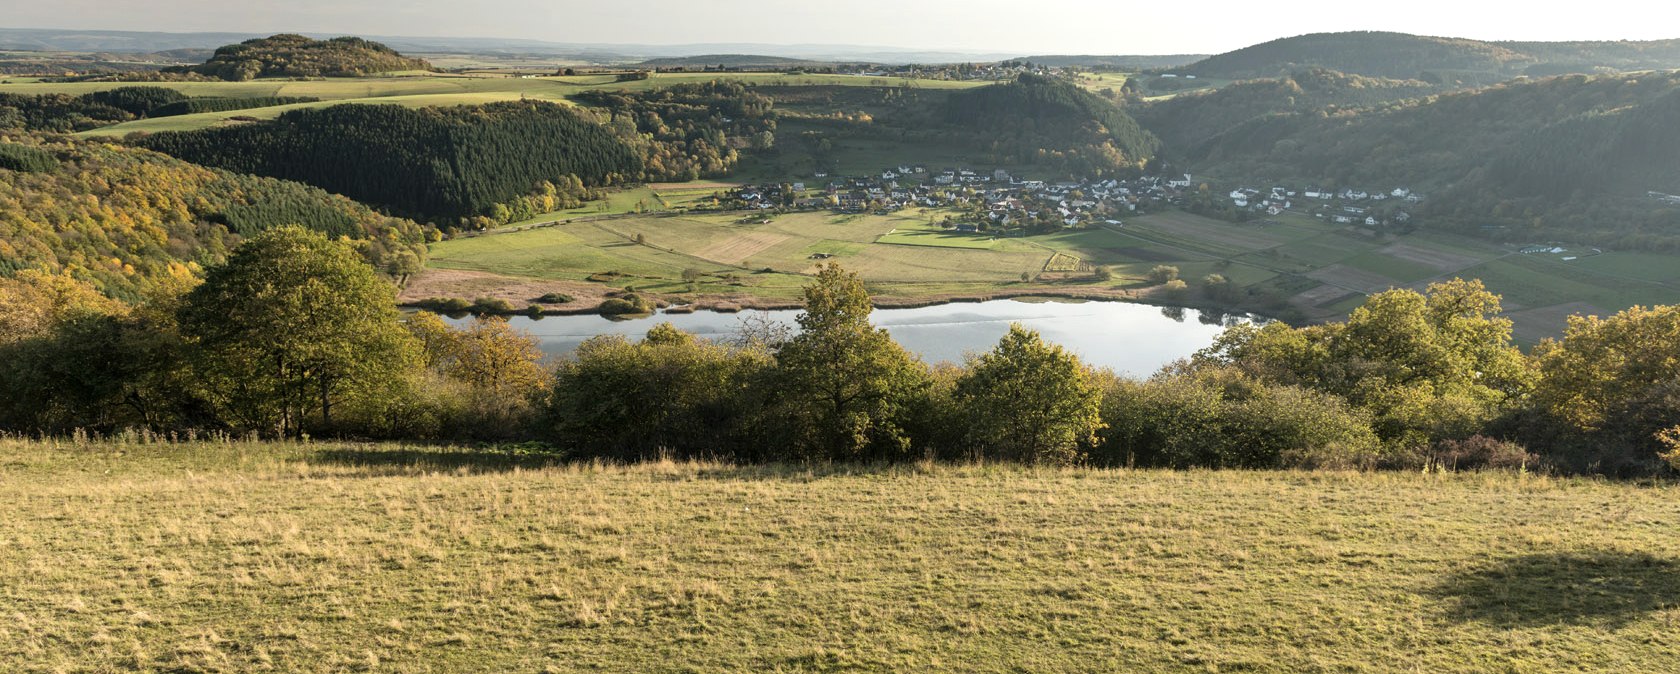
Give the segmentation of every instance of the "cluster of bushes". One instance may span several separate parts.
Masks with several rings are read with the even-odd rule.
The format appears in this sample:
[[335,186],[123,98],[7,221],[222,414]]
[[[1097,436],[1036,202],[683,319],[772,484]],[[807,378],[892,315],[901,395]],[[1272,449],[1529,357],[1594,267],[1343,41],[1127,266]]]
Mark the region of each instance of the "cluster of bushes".
[[638,342],[619,336],[596,336],[557,364],[545,365],[534,341],[493,317],[457,329],[427,312],[401,318],[388,286],[349,247],[302,228],[280,228],[254,238],[199,284],[128,309],[62,277],[26,275],[0,283],[0,422],[5,430],[53,433],[146,426],[156,430],[217,429],[291,436],[325,433],[365,437],[536,439],[572,457],[894,462],[927,459],[1151,467],[1404,469],[1544,468],[1624,474],[1653,472],[1680,455],[1680,306],[1630,310],[1611,318],[1576,318],[1565,337],[1526,355],[1514,348],[1497,300],[1477,282],[1457,281],[1375,295],[1346,322],[1297,328],[1278,323],[1233,326],[1211,347],[1140,382],[1097,370],[1017,324],[991,350],[960,365],[925,365],[870,322],[871,300],[857,276],[826,265],[808,289],[796,332],[765,324],[726,342],[707,341],[662,324]]

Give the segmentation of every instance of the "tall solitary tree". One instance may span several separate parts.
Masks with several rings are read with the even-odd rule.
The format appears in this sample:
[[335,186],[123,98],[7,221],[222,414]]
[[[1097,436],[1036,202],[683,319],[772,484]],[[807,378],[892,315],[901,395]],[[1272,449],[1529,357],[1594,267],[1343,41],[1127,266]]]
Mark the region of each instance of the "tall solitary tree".
[[189,295],[182,310],[182,329],[208,397],[224,419],[237,428],[298,437],[312,424],[331,429],[335,404],[352,397],[378,395],[383,386],[404,378],[419,361],[415,341],[400,325],[392,286],[380,278],[351,248],[302,227],[286,226],[265,232],[236,249],[225,264],[210,270],[204,283]]
[[816,282],[805,289],[805,311],[797,319],[802,331],[777,350],[780,397],[791,440],[806,457],[840,460],[874,460],[906,458],[910,445],[905,423],[913,402],[930,385],[926,368],[890,338],[886,331],[870,325],[871,301],[860,279],[833,263],[821,268]]

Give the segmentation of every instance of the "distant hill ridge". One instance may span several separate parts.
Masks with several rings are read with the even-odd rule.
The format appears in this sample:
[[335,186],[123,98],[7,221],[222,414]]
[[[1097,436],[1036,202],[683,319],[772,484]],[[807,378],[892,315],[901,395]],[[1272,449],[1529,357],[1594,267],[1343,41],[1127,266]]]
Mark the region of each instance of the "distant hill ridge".
[[821,65],[825,62],[804,59],[748,54],[711,54],[682,57],[672,57],[651,59],[635,65],[646,68],[697,67],[715,67],[719,65],[732,68],[749,67],[784,67]]
[[1389,32],[1346,32],[1310,34],[1270,41],[1207,58],[1177,70],[1184,74],[1227,79],[1270,77],[1305,68],[1317,67],[1372,77],[1427,80],[1438,83],[1467,78],[1487,84],[1518,76],[1680,68],[1680,40],[1633,42],[1490,42],[1458,38],[1423,36]]
[[220,47],[204,64],[169,69],[173,72],[193,73],[230,81],[243,81],[261,77],[349,77],[397,71],[430,69],[430,64],[422,59],[406,57],[383,44],[356,37],[337,37],[325,40],[318,40],[295,34],[279,34]]

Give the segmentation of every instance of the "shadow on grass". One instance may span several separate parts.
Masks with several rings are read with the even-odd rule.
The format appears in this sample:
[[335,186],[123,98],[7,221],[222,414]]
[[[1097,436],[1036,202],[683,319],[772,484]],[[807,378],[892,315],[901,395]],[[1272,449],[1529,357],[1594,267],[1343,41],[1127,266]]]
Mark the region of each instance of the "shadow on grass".
[[1458,572],[1435,588],[1437,597],[1452,603],[1449,615],[1458,622],[1478,622],[1507,627],[1531,627],[1557,624],[1588,625],[1615,628],[1631,623],[1650,613],[1680,605],[1680,562],[1643,553],[1600,550],[1526,555],[1499,560],[1490,565]]
[[333,448],[317,451],[309,458],[312,463],[357,468],[374,469],[383,472],[452,472],[489,473],[539,469],[565,464],[564,460],[552,454],[498,450],[476,450],[456,448],[439,448],[387,449]]

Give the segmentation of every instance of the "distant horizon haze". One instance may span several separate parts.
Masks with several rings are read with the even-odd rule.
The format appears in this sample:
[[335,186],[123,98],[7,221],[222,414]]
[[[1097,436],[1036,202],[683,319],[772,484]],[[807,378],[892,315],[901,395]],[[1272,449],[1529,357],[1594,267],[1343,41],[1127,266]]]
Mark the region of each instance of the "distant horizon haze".
[[1680,10],[1624,0],[1597,2],[1592,12],[1512,11],[1509,5],[1421,0],[1402,6],[1282,0],[1262,8],[1222,0],[1189,7],[1137,2],[1097,3],[1057,0],[1024,3],[995,0],[930,0],[913,4],[880,0],[857,0],[841,5],[787,5],[759,0],[717,0],[707,3],[654,0],[632,8],[615,4],[521,0],[486,0],[474,3],[438,0],[294,0],[285,4],[231,0],[150,0],[144,3],[112,3],[107,0],[60,0],[51,4],[14,2],[0,20],[6,27],[101,31],[272,33],[289,32],[439,38],[538,40],[552,43],[672,46],[715,44],[812,45],[991,54],[1102,54],[1106,55],[1213,54],[1307,33],[1371,30],[1493,41],[1597,41],[1670,39],[1680,37]]

